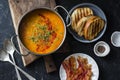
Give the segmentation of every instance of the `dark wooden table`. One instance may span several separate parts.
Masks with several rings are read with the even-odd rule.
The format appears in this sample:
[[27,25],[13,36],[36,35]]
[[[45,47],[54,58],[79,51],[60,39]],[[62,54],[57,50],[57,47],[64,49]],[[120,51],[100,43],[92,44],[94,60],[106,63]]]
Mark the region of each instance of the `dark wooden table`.
[[[95,59],[98,65],[100,71],[99,80],[120,80],[120,48],[117,48],[112,45],[110,41],[110,37],[112,33],[113,32],[117,30],[118,31],[120,31],[120,9],[119,11],[120,5],[120,1],[118,0],[56,0],[57,5],[61,5],[65,7],[68,11],[74,6],[78,4],[87,2],[88,3],[92,3],[97,5],[103,10],[106,15],[108,22],[107,29],[105,33],[102,38],[95,42],[88,44],[81,43],[77,41],[67,32],[67,36],[66,38],[68,41],[69,45],[71,49],[70,52],[66,53],[58,54],[53,54],[53,58],[57,67],[57,71],[53,72],[54,73],[47,74],[45,69],[44,62],[43,58],[38,59],[27,67],[23,67],[23,65],[22,60],[20,55],[16,54],[15,55],[17,65],[23,69],[34,77],[38,80],[40,80],[42,76],[44,80],[60,80],[59,77],[59,68],[62,61],[69,55],[77,52],[81,52],[89,55]],[[5,38],[9,38],[13,35],[15,34],[11,18],[11,16],[8,4],[8,0],[0,0],[0,48],[2,48]],[[17,78],[16,73],[14,68],[10,63],[6,62],[0,62],[0,80],[17,80]],[[107,42],[110,46],[111,50],[109,55],[103,58],[100,58],[95,55],[93,51],[93,48],[96,42],[98,42],[99,41],[103,41]],[[21,74],[23,80],[27,80],[24,75]],[[60,14],[64,13],[61,11],[59,11]],[[65,15],[63,15],[64,17],[65,19]]]

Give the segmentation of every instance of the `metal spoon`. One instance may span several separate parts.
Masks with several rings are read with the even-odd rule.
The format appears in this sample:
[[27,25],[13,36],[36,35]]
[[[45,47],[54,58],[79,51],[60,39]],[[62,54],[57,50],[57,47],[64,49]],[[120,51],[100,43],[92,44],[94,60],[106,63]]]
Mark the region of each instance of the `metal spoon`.
[[[3,49],[7,51],[6,52],[10,54],[12,58],[13,62],[13,63],[17,64],[15,63],[14,54],[15,50],[10,40],[6,39],[4,42],[3,47],[5,48]],[[19,72],[18,71],[18,70],[15,66],[15,69],[17,74],[18,80],[22,80]]]
[[37,80],[35,78],[31,76],[20,68],[16,65],[10,60],[9,55],[8,53],[1,49],[0,50],[0,61],[8,61],[9,62],[22,72],[29,80]]

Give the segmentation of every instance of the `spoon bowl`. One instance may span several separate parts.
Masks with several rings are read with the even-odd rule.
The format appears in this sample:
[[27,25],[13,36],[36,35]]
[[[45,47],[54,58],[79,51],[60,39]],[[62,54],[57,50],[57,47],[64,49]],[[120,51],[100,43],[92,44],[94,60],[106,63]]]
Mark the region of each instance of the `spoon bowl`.
[[12,54],[15,50],[14,46],[13,45],[10,40],[6,39],[4,42],[4,49],[5,49],[7,53],[11,53]]
[[[6,50],[6,52],[10,54],[12,58],[14,64],[15,63],[16,64],[14,57],[15,48],[14,47],[12,43],[9,39],[5,39],[3,46],[4,46],[4,50]],[[18,73],[18,69],[15,67],[16,72],[17,74],[18,80],[22,80],[22,79],[19,72]]]
[[0,49],[0,61],[10,61],[9,54],[7,54],[4,50]]
[[15,64],[10,60],[9,55],[7,52],[1,49],[0,50],[0,61],[8,61],[9,62],[22,72],[29,80],[36,80],[36,79],[27,73]]

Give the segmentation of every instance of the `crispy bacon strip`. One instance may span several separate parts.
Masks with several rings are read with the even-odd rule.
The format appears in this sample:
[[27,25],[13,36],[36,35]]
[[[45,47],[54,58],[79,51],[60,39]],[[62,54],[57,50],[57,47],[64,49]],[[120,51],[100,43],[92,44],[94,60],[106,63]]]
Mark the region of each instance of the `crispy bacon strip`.
[[65,60],[62,64],[67,74],[67,77],[70,77],[70,68],[69,61],[67,60]]
[[[87,59],[85,58],[83,58],[79,56],[78,57],[76,61],[75,57],[71,56],[68,60],[65,60],[62,64],[65,70],[67,75],[67,79],[65,80],[91,80],[92,73],[91,69],[91,65],[89,65]],[[75,62],[78,62],[78,66],[77,68],[77,63]]]

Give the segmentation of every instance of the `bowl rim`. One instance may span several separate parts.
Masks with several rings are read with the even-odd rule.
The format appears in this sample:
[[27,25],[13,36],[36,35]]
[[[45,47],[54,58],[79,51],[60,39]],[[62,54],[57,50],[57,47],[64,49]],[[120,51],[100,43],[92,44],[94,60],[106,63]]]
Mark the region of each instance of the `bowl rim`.
[[[57,51],[63,44],[66,38],[66,25],[62,17],[58,12],[53,9],[46,7],[39,7],[41,8],[36,8],[28,11],[23,14],[20,18],[17,25],[17,30],[16,35],[18,38],[20,43],[28,53],[32,54],[37,55],[43,56],[51,54]],[[37,10],[41,10],[42,9],[47,10],[52,12],[58,16],[61,20],[63,22],[64,28],[64,36],[61,42],[58,47],[54,50],[50,52],[44,54],[43,52],[42,54],[33,52],[26,47],[21,40],[20,37],[19,31],[20,25],[23,19],[29,14]]]

